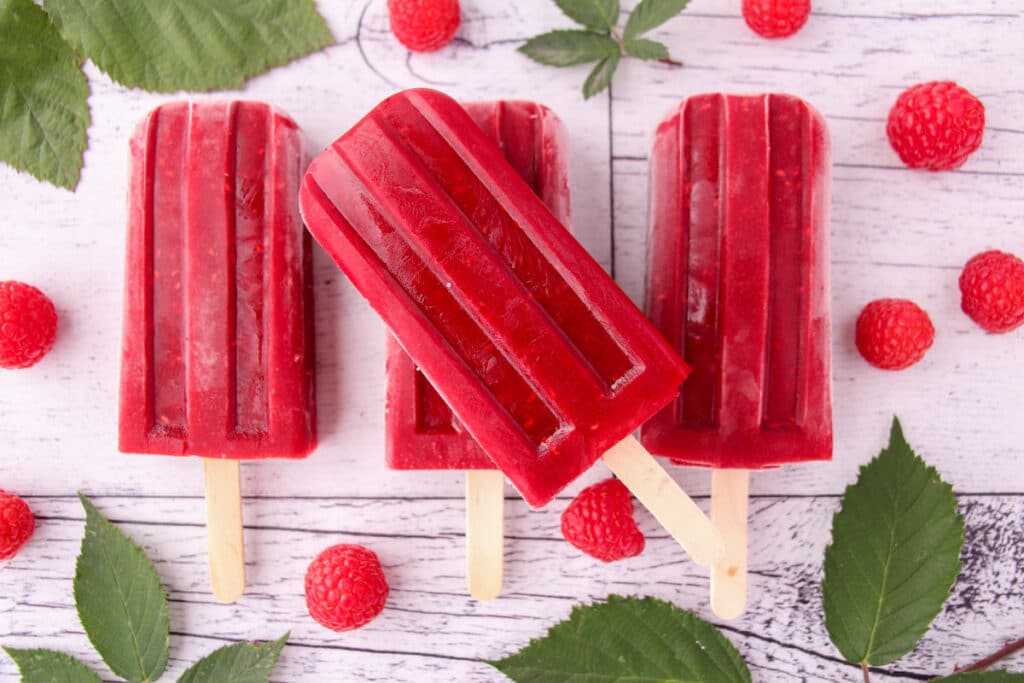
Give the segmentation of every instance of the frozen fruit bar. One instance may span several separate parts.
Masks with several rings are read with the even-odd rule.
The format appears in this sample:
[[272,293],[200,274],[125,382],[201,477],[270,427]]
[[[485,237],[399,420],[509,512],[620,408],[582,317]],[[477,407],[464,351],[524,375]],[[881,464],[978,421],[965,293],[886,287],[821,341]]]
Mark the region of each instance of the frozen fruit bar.
[[234,459],[306,456],[316,444],[310,244],[298,213],[298,190],[305,158],[302,136],[293,121],[268,105],[254,102],[178,102],[157,107],[139,126],[132,140],[119,432],[121,451]]
[[[494,469],[495,465],[463,428],[446,403],[395,340],[389,336],[387,370],[386,451],[388,466],[394,469],[444,469],[449,470]],[[570,226],[570,199],[568,179],[567,133],[560,120],[547,108],[532,102],[516,101],[464,103],[463,107],[484,133],[496,144],[513,167],[564,226]]]
[[676,395],[687,368],[641,313],[565,229],[456,101],[436,91],[412,90],[388,98],[314,160],[302,184],[300,203],[308,228],[379,314],[472,436],[532,505],[543,505]]
[[832,442],[828,258],[829,140],[824,121],[815,110],[798,98],[785,95],[736,96],[700,95],[690,98],[658,126],[651,160],[648,313],[654,323],[694,369],[677,399],[644,426],[641,439],[651,452],[688,464],[747,469],[771,468],[785,463],[831,458]]

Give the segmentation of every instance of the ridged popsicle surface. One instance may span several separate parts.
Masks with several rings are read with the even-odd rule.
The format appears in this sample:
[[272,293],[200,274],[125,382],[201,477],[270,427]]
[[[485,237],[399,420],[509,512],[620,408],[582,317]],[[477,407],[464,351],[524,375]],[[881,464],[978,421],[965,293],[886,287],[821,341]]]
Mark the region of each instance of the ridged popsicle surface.
[[657,127],[651,161],[647,301],[647,314],[693,369],[676,400],[644,425],[641,441],[652,452],[685,464],[747,469],[771,468],[789,462],[830,459],[832,435],[828,244],[830,144],[822,116],[800,99],[786,95],[735,96],[714,94],[690,97]]

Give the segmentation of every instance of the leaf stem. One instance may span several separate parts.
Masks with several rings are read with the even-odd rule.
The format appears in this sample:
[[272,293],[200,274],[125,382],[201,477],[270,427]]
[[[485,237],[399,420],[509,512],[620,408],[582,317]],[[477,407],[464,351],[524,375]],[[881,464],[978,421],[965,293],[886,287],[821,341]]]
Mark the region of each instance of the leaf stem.
[[[618,43],[621,55],[628,56],[625,45],[625,42],[622,36],[619,32],[616,27],[611,27],[609,30],[612,38]],[[673,67],[682,67],[683,63],[670,57],[662,58],[656,60],[660,63]]]
[[963,669],[964,672],[977,671],[985,670],[997,662],[1010,656],[1024,649],[1024,637],[1015,641],[1007,643],[1003,648]]
[[862,674],[863,672],[864,683],[870,683],[870,674],[868,665],[866,662],[861,663]]

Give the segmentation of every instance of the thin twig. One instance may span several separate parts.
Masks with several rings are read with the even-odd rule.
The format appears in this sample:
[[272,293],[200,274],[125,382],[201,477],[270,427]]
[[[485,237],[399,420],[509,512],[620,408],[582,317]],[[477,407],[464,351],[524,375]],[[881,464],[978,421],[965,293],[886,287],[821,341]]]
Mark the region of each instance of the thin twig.
[[870,683],[870,674],[867,662],[862,662],[861,665],[862,670],[864,679],[864,683]]
[[965,672],[985,670],[997,662],[1011,656],[1019,651],[1024,650],[1024,638],[1006,644],[1003,648],[963,669]]
[[670,57],[662,58],[658,60],[661,63],[674,67],[679,67],[684,66],[682,62],[675,60]]

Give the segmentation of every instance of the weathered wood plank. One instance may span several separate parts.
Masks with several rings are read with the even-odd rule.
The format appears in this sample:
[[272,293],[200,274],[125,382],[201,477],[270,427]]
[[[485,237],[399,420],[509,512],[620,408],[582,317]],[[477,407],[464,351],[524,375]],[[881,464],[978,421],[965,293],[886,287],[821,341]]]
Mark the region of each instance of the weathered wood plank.
[[[326,671],[347,675],[390,675],[392,680],[414,680],[435,668],[464,674],[471,681],[500,680],[491,671],[472,662],[509,653],[567,615],[573,604],[599,599],[611,592],[660,596],[711,619],[707,598],[707,573],[687,560],[644,511],[637,514],[649,544],[642,556],[606,566],[571,550],[558,533],[561,504],[537,513],[515,499],[507,500],[506,593],[496,601],[478,604],[466,595],[462,560],[464,537],[461,500],[296,500],[269,498],[246,500],[248,591],[237,605],[219,605],[208,592],[201,499],[99,498],[95,501],[106,514],[147,548],[170,593],[175,671],[223,639],[269,639],[290,628],[293,642],[278,674],[281,680],[295,680],[301,672]],[[837,498],[754,498],[751,503],[750,608],[746,616],[723,627],[751,663],[757,680],[848,680],[851,672],[825,637],[820,602],[821,563]],[[1017,496],[963,496],[960,502],[968,521],[969,540],[964,553],[965,569],[949,604],[917,652],[886,670],[918,676],[939,673],[987,654],[1021,627],[1024,587],[1019,584],[1019,550],[1015,546],[1024,530],[1024,498]],[[55,646],[83,655],[88,652],[73,610],[69,587],[82,527],[80,506],[74,498],[43,498],[30,499],[41,522],[37,539],[0,573],[0,643],[17,646]],[[302,581],[306,566],[319,551],[336,542],[364,543],[380,555],[393,590],[386,611],[361,631],[338,635],[318,627],[305,612]],[[0,680],[11,671],[9,662],[0,662]]]

